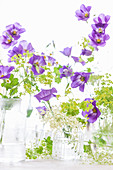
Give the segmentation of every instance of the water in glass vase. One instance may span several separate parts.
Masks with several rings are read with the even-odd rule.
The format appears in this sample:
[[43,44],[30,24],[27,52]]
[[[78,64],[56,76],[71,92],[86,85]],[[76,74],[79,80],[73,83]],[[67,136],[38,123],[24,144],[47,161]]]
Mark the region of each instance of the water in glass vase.
[[23,143],[18,144],[20,143],[13,143],[9,144],[5,143],[7,144],[3,143],[5,144],[0,145],[0,162],[11,162],[9,163],[14,162],[16,162],[25,160],[25,145],[24,147]]
[[0,162],[16,162],[20,161],[25,160],[25,116],[21,111],[20,109],[21,99],[0,99]]

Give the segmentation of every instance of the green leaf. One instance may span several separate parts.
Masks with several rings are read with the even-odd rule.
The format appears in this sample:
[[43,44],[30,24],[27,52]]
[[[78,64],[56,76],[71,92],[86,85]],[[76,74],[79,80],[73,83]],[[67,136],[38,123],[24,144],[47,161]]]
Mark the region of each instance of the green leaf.
[[9,98],[7,96],[2,94],[1,92],[0,94],[2,97],[3,98]]
[[43,152],[43,147],[41,146],[37,147],[36,147],[34,151],[39,154],[42,154]]
[[11,73],[9,80],[12,81],[14,77],[13,73],[12,75]]
[[96,144],[97,144],[101,147],[105,146],[107,143],[101,136],[99,137],[95,137],[94,135],[94,138],[96,142]]
[[36,90],[39,92],[40,92],[39,88],[40,87],[36,86]]
[[52,44],[50,43],[46,45],[46,48],[50,46]]
[[55,48],[55,44],[54,41],[52,41],[53,45],[54,49]]
[[10,97],[11,96],[17,93],[18,91],[17,87],[12,89],[11,88],[9,95],[10,93]]
[[84,145],[83,148],[84,148],[84,152],[89,154],[93,154],[92,153],[91,145]]
[[66,90],[69,86],[69,82],[66,87]]
[[84,119],[82,119],[78,117],[76,119],[83,124],[86,124],[86,120]]
[[94,61],[94,57],[91,57],[87,59],[88,61],[89,62],[90,62]]
[[19,84],[18,79],[19,78],[14,78],[12,82],[11,80],[11,83],[10,83],[13,87]]
[[27,116],[25,117],[30,117],[33,110],[34,109],[28,109],[27,112]]
[[92,72],[91,69],[92,68],[87,68],[87,72],[90,72],[88,73]]
[[58,67],[54,67],[54,72],[56,75],[60,75],[59,69],[63,67],[60,65]]

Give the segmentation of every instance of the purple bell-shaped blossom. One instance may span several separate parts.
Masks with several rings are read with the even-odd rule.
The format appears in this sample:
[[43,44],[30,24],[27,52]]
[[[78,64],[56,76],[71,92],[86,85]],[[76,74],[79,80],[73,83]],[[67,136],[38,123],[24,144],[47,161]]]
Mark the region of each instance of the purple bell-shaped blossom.
[[55,63],[56,59],[52,58],[54,57],[48,56],[47,55],[48,60],[48,64],[49,66],[53,66]]
[[5,66],[1,65],[0,68],[0,79],[6,79],[10,78],[11,72],[14,68],[13,66],[8,67],[10,66]]
[[9,35],[8,35],[5,31],[1,37],[0,35],[0,40],[1,46],[5,49],[7,49],[11,46],[13,46],[18,42],[15,40]]
[[57,93],[57,90],[54,88],[50,89],[46,89],[48,90],[42,89],[41,88],[41,93],[40,91],[37,95],[33,96],[37,98],[36,99],[40,102],[41,100],[45,101],[49,101],[52,97],[56,97],[57,96],[53,93]]
[[47,108],[44,106],[39,106],[41,107],[36,107],[36,108],[40,115],[44,116],[46,114]]
[[63,51],[59,51],[66,56],[70,57],[69,56],[71,55],[72,47],[66,47],[66,49],[65,47]]
[[89,37],[91,40],[91,42],[89,44],[94,47],[94,48],[98,50],[97,46],[105,47],[104,46],[106,45],[106,41],[109,40],[110,36],[107,34],[103,34],[100,36],[99,36],[93,31],[89,36]]
[[6,25],[6,32],[10,35],[12,35],[10,36],[14,38],[14,40],[18,40],[20,38],[20,34],[26,31],[23,27],[22,29],[22,26],[18,23],[16,21],[16,23],[8,25],[7,27]]
[[60,73],[60,78],[66,77],[70,77],[72,74],[72,70],[70,66],[63,66],[63,67],[59,69],[59,70],[61,74]]
[[80,63],[84,66],[86,64],[85,61],[82,60],[82,61],[78,58],[80,57],[77,57],[71,56],[75,62],[79,62]]
[[[97,17],[96,17],[92,20],[96,23],[94,24],[100,24],[104,26],[104,24],[106,28],[108,24],[109,19],[110,21],[110,16],[108,15],[104,16],[106,15],[102,13],[103,14],[101,14]],[[107,24],[107,25],[106,26],[106,24]]]
[[82,92],[84,92],[85,84],[86,83],[88,82],[90,75],[91,74],[93,73],[78,72],[76,72],[75,71],[74,76],[71,77],[72,82],[71,85],[72,88],[76,88],[79,87],[79,90]]
[[91,6],[87,6],[87,8],[83,3],[80,7],[80,10],[76,10],[75,15],[78,19],[78,20],[87,21],[89,19],[90,15]]
[[46,63],[44,57],[45,56],[34,55],[33,53],[33,56],[29,59],[29,63],[32,65],[31,70],[33,71],[34,75],[39,75],[43,73],[45,70],[41,67],[47,64]]
[[90,56],[92,53],[92,51],[88,50],[84,48],[83,50],[82,48],[82,51],[80,55]]
[[83,101],[88,101],[90,105],[91,103],[93,106],[93,108],[88,111],[82,111],[82,116],[88,118],[88,122],[93,123],[96,121],[101,114],[100,110],[97,108],[96,104],[96,100],[89,98],[87,98]]

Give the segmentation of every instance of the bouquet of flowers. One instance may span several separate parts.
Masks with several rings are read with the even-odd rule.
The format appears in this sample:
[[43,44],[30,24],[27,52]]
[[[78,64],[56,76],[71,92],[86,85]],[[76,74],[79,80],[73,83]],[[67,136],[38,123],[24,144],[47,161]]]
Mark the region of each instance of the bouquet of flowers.
[[[98,50],[106,45],[106,41],[111,37],[106,33],[106,29],[109,24],[110,16],[102,13],[98,16],[93,18],[93,22],[91,26],[92,32],[88,34],[88,37],[83,37],[82,42],[77,44],[81,47],[80,56],[73,55],[73,46],[68,47],[64,47],[64,49],[58,52],[62,57],[66,57],[67,64],[63,65],[57,61],[57,57],[55,53],[57,50],[53,40],[52,43],[48,44],[46,48],[50,45],[54,47],[53,51],[46,54],[45,52],[36,52],[31,43],[28,43],[25,39],[18,42],[22,35],[26,30],[17,22],[13,24],[6,26],[6,29],[0,37],[0,42],[2,47],[6,50],[8,49],[7,63],[4,64],[1,58],[0,72],[1,86],[3,89],[0,94],[2,98],[18,98],[28,93],[33,95],[37,101],[37,106],[36,108],[39,114],[43,117],[45,121],[50,122],[51,128],[55,129],[59,128],[63,130],[64,134],[69,133],[73,129],[77,132],[78,127],[82,128],[97,121],[97,119],[101,120],[101,113],[103,106],[107,107],[112,110],[112,105],[109,101],[112,97],[112,86],[111,88],[112,81],[108,80],[111,84],[107,85],[107,91],[111,90],[109,95],[107,101],[106,100],[107,93],[101,98],[104,90],[104,86],[101,86],[101,90],[99,89],[94,89],[100,81],[104,81],[101,84],[106,82],[102,78],[105,76],[101,75],[95,75],[95,73],[92,66],[95,58],[94,53],[98,52]],[[87,25],[90,18],[91,6],[86,7],[83,3],[79,9],[75,11],[75,15],[76,19],[80,22],[86,22]],[[86,92],[88,86],[88,92],[93,86],[92,94]],[[55,96],[55,105],[50,103]],[[79,90],[79,98],[76,94],[75,89]],[[80,66],[81,70],[76,69],[76,65]],[[64,92],[63,97],[61,92],[59,93],[60,90]],[[29,117],[31,114],[31,110],[27,115]],[[86,97],[82,100],[84,96],[84,92]],[[64,84],[63,83],[64,78],[65,79]],[[66,101],[62,101],[63,98]]]

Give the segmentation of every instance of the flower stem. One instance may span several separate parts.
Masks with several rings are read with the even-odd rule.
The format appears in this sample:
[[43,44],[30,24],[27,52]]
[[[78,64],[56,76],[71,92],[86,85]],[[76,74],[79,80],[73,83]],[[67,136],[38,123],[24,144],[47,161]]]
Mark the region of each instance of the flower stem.
[[54,114],[51,106],[49,101],[47,101],[48,104],[51,112],[54,117]]
[[2,114],[3,119],[2,117],[1,129],[1,133],[0,140],[0,144],[2,144],[4,132],[5,122],[5,112],[6,114],[5,109],[3,109]]

